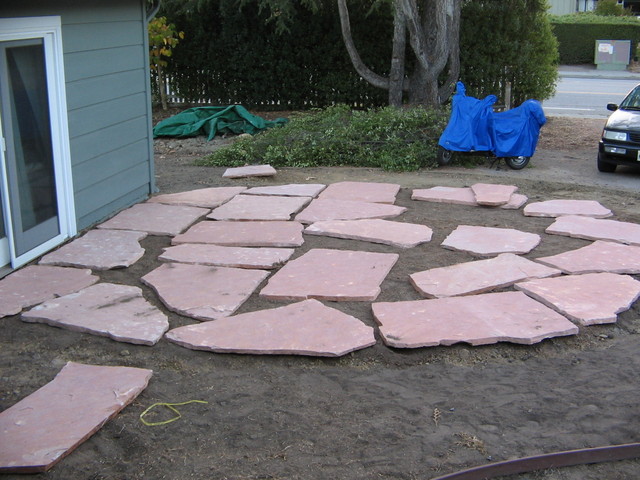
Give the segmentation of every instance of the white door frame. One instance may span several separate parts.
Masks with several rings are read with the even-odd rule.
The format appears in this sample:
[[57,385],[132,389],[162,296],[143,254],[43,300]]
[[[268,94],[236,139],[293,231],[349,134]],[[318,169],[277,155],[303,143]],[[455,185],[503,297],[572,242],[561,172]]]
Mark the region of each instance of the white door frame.
[[5,220],[12,268],[17,268],[60,244],[77,233],[72,177],[69,140],[63,55],[61,19],[59,16],[40,17],[0,18],[0,42],[5,41],[43,38],[47,78],[54,166],[59,225],[59,234],[22,255],[16,255],[11,229],[11,214],[9,210],[9,198],[4,143],[0,135],[0,179],[3,183],[2,189]]

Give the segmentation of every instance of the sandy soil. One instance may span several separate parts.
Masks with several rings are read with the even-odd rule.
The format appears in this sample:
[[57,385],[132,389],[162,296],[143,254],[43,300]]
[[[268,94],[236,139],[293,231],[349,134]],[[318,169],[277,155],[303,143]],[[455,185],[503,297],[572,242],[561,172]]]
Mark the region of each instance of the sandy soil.
[[[637,392],[640,369],[640,301],[619,316],[618,324],[583,328],[577,336],[548,340],[532,346],[501,344],[479,347],[465,345],[409,350],[390,349],[381,343],[338,359],[213,354],[188,350],[163,340],[154,347],[136,346],[21,321],[19,316],[5,318],[0,336],[1,411],[52,379],[67,361],[151,368],[155,372],[149,386],[137,400],[48,473],[29,478],[106,480],[123,479],[426,479],[489,462],[558,451],[640,441]],[[399,220],[426,224],[435,230],[432,242],[398,253],[402,256],[385,281],[378,301],[420,299],[408,280],[409,273],[471,260],[472,256],[438,246],[457,224],[508,227],[541,234],[543,241],[527,258],[545,256],[587,245],[586,241],[544,234],[552,219],[524,217],[521,212],[410,201],[411,189],[440,185],[465,186],[478,182],[513,183],[533,201],[558,198],[597,199],[616,213],[616,219],[640,223],[640,198],[624,186],[603,186],[582,176],[584,171],[595,170],[595,148],[602,121],[552,119],[530,168],[517,172],[490,165],[472,170],[456,167],[409,173],[393,173],[364,169],[282,169],[273,179],[223,180],[222,169],[191,166],[193,159],[227,139],[209,145],[199,141],[157,140],[157,185],[162,193],[225,185],[263,185],[299,182],[324,183],[353,180],[401,183],[397,204],[410,208]],[[166,312],[173,328],[195,322],[167,310],[139,278],[160,264],[155,258],[171,241],[165,237],[148,237],[143,243],[148,253],[132,267],[98,274],[103,281],[141,286],[148,300]],[[640,478],[640,460],[627,461],[552,470],[509,478],[585,480]],[[137,417],[154,402],[180,402],[193,399],[209,402],[181,407],[182,419],[165,426],[147,427]],[[388,246],[308,235],[296,256],[317,247],[388,252],[400,250]],[[368,302],[343,302],[329,304],[374,326]],[[239,312],[246,312],[282,305],[253,295]],[[564,160],[561,171],[551,168]]]

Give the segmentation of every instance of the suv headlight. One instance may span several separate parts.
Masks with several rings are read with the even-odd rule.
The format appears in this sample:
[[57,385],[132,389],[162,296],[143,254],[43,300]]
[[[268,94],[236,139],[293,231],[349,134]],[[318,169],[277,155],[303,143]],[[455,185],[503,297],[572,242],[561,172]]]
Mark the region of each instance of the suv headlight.
[[616,131],[608,130],[605,129],[603,134],[603,138],[611,140],[623,141],[627,141],[628,139],[628,134],[625,132]]

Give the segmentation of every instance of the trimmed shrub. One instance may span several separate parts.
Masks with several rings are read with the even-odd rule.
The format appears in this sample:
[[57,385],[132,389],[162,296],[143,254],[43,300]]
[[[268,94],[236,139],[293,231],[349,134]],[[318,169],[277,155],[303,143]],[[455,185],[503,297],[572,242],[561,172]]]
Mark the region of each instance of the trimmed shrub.
[[551,24],[555,35],[558,40],[560,63],[565,64],[583,64],[594,63],[595,48],[596,40],[630,40],[632,56],[634,58],[640,38],[640,21],[634,17],[603,16],[590,13],[568,15],[551,17]]

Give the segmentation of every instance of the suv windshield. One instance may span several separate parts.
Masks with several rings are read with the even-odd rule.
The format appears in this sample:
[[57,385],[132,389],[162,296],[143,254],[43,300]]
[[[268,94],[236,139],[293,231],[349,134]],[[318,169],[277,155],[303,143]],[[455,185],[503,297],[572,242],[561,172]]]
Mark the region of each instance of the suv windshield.
[[636,87],[620,104],[619,108],[623,109],[634,110],[640,110],[640,87]]

